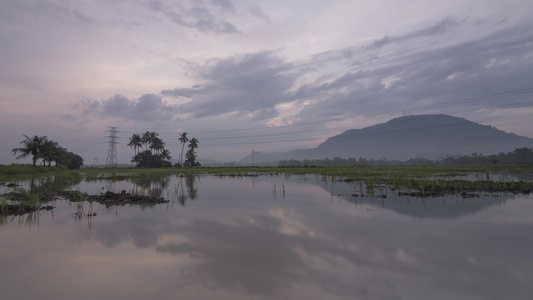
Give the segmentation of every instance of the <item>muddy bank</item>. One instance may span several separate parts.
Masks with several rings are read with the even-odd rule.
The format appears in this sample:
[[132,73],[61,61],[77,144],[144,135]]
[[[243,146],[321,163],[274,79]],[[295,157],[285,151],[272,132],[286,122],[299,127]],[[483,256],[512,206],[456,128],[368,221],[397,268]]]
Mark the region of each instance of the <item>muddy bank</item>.
[[48,202],[49,202],[56,199],[56,194],[54,193],[32,194],[25,193],[9,192],[10,193],[1,194],[0,197],[6,199],[4,200],[17,201],[21,201],[21,202],[33,200],[31,201]]
[[0,195],[3,199],[0,205],[0,215],[8,216],[19,215],[35,212],[41,210],[50,210],[55,207],[49,205],[41,206],[40,204],[53,201],[61,198],[66,199],[72,202],[97,202],[107,207],[116,206],[123,206],[127,204],[136,205],[154,205],[170,202],[162,197],[158,198],[141,195],[132,195],[123,190],[121,193],[108,192],[97,195],[90,195],[75,191],[58,191],[60,192],[42,194],[38,195],[13,192]]
[[[377,179],[373,184],[376,188],[389,186],[392,191],[398,191],[398,196],[423,197],[438,197],[448,195],[458,195],[464,198],[477,198],[479,193],[507,193],[528,195],[533,192],[533,183],[530,182],[518,181],[505,182],[501,181],[477,181],[455,180],[446,181],[442,180],[399,180]],[[362,182],[369,186],[369,183],[365,180],[349,178],[340,180],[342,182],[353,183]]]
[[9,216],[23,215],[29,213],[30,213],[41,210],[50,210],[56,208],[54,207],[49,205],[38,207],[27,205],[20,203],[22,204],[9,204],[0,206],[0,215]]
[[122,176],[109,176],[107,177],[98,177],[94,178],[97,180],[101,180],[118,181],[123,181],[134,178],[138,178],[140,176],[128,176],[130,177]]
[[108,192],[96,195],[91,195],[84,193],[68,191],[58,192],[58,196],[59,196],[73,202],[85,201],[92,202],[96,202],[106,206],[106,207],[117,206],[122,206],[127,204],[148,205],[152,205],[166,203],[170,202],[162,197],[158,198],[141,195],[132,195],[124,190],[120,193],[116,193],[109,191]]
[[461,195],[479,192],[494,193],[505,193],[522,194],[527,195],[533,192],[533,183],[520,181],[516,182],[479,181],[473,181],[456,180],[452,181],[441,181],[419,182],[413,183],[412,188],[424,193],[449,194],[459,194]]

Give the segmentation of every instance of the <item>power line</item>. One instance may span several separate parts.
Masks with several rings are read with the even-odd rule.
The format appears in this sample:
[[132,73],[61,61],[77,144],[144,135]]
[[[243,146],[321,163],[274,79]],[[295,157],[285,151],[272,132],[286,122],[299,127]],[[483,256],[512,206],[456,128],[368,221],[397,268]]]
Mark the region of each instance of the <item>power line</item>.
[[[225,143],[203,143],[202,146],[221,146],[244,145],[267,144],[278,143],[286,143],[308,141],[325,140],[328,136],[317,136],[317,131],[308,129],[290,132],[275,132],[251,135],[218,137],[200,137],[200,140],[208,141],[236,139],[252,139],[262,137],[277,137],[294,135],[299,134],[314,133],[315,137],[305,137],[290,139],[274,139],[259,141],[253,141],[247,140],[240,142],[229,141]],[[412,107],[410,108],[419,111],[425,109],[430,109],[467,104],[471,105],[477,102],[485,101],[497,98],[502,98],[533,93],[533,88],[523,88],[494,93],[488,95],[472,97],[466,97],[459,99],[438,103]],[[188,132],[195,134],[243,132],[258,130],[276,130],[286,128],[331,122],[343,120],[343,118],[337,117],[333,118],[299,123],[281,126],[271,127],[264,126],[260,127],[252,127],[236,129],[196,131]],[[485,106],[483,111],[506,108],[523,107],[530,107],[533,103],[532,99],[523,101],[500,104],[493,103],[491,106]],[[531,113],[522,115],[510,116],[499,118],[490,118],[490,121],[516,119],[521,118],[532,117]],[[389,115],[393,113],[398,113],[398,111],[390,111],[388,112],[382,112],[371,114],[364,114],[368,116]],[[459,112],[450,115],[460,115],[469,112],[479,110],[472,108],[465,110],[463,109]],[[113,152],[111,140],[109,140],[110,148],[107,156],[113,158]],[[176,135],[180,133],[176,132],[162,132],[163,135],[169,134]],[[174,144],[170,143],[169,146],[179,146],[179,144]],[[113,147],[118,144],[115,139]],[[346,130],[346,126],[337,128],[343,128]],[[332,131],[332,128],[327,129]]]
[[[323,137],[315,137],[311,138],[287,139],[259,141],[240,142],[218,143],[213,143],[203,144],[203,146],[220,146],[243,145],[249,145],[260,144],[273,143],[294,142],[307,141],[311,141],[315,140],[324,139]],[[465,123],[455,123],[457,124],[434,125],[434,126],[411,128],[396,129],[392,130],[375,132],[369,133],[360,133],[348,134],[340,136],[338,135],[330,137],[328,138],[339,138],[356,136],[371,135],[400,132],[414,130],[433,129],[447,127],[451,127],[461,125]],[[503,120],[520,118],[527,117],[533,117],[533,115],[509,117],[497,118],[493,118],[492,121],[497,120]],[[175,146],[174,144],[170,144],[168,145]]]
[[[461,99],[419,106],[409,107],[409,110],[416,110],[416,111],[439,108],[461,104],[472,103],[498,98],[529,94],[533,93],[533,88],[521,88],[523,89],[518,89],[481,96],[471,97],[466,97]],[[332,118],[314,121],[304,122],[273,127],[264,126],[258,127],[253,127],[234,129],[195,131],[187,131],[191,134],[225,133],[232,132],[241,132],[259,130],[266,130],[279,129],[291,127],[333,122],[343,120],[344,118],[335,117],[337,118]],[[529,106],[533,103],[533,101],[530,100],[521,102],[496,105],[486,107],[483,109],[491,109],[516,106],[522,105]],[[403,112],[400,110],[395,110],[393,111],[365,114],[366,117],[395,114]],[[210,139],[240,138],[238,137],[222,137],[210,138],[204,137],[203,140]],[[177,132],[160,132],[160,134],[180,134]],[[474,111],[478,109],[463,110],[461,112]],[[275,134],[266,134],[263,136],[272,135],[277,135]],[[292,134],[290,133],[283,133],[282,135]],[[137,133],[135,132],[123,132],[126,133]]]

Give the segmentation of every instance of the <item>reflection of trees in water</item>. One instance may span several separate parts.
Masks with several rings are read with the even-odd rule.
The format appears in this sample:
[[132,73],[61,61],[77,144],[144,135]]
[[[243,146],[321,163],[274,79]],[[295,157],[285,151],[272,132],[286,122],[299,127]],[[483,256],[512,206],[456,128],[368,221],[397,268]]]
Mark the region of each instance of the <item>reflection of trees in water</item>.
[[[178,202],[183,206],[184,206],[187,199],[195,200],[197,198],[198,194],[197,190],[194,186],[196,182],[196,176],[188,175],[190,176],[183,176],[179,177],[178,183],[175,192],[177,196]],[[184,187],[184,181],[185,183],[186,188],[187,192],[187,195],[185,194]]]
[[189,196],[190,199],[193,200],[197,198],[197,189],[194,188],[194,186],[196,178],[195,176],[187,176],[185,181],[186,183]]
[[72,186],[80,183],[83,181],[83,177],[78,173],[73,173],[66,176],[46,176],[35,178],[31,178],[28,182],[28,187],[27,192],[31,194],[43,194],[47,193],[60,191],[68,189]]
[[[17,223],[19,227],[22,226],[32,227],[35,226],[39,226],[39,215],[40,211],[38,210],[36,211],[18,215],[4,215],[0,214],[0,225],[11,224]],[[52,215],[53,217],[53,213],[52,211]]]
[[[105,182],[106,190],[107,191],[114,191],[115,189],[115,185],[116,181],[112,180],[108,180]],[[104,192],[103,190],[102,192]]]
[[154,176],[155,175],[146,176],[143,174],[139,177],[133,178],[132,182],[134,186],[132,194],[138,194],[147,195],[154,198],[160,198],[162,194],[164,189],[166,189],[170,182],[170,176],[162,176],[158,175]]

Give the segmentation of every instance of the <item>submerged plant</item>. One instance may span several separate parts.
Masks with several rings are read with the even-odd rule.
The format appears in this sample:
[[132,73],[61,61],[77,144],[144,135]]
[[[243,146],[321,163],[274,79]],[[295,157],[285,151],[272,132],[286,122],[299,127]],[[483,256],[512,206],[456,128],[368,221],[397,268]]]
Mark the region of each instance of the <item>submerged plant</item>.
[[34,209],[35,209],[39,208],[40,204],[40,195],[38,194],[29,194],[27,195],[28,199],[28,204],[29,208]]
[[2,196],[1,198],[0,196],[0,213],[5,211],[9,203],[7,199],[7,198]]

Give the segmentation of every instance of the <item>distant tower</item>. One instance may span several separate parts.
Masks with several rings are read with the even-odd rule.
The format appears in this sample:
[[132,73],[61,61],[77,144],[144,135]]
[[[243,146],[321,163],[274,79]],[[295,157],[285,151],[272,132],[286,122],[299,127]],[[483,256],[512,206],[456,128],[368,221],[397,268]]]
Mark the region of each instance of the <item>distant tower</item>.
[[117,136],[118,130],[117,132],[117,127],[111,127],[110,125],[109,130],[105,131],[110,133],[109,134],[108,139],[109,137],[109,147],[106,162],[106,167],[116,167],[118,166],[117,161],[117,157],[116,146],[118,137]]

